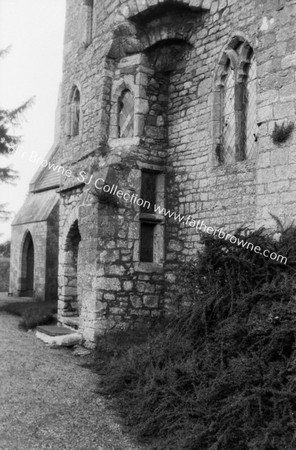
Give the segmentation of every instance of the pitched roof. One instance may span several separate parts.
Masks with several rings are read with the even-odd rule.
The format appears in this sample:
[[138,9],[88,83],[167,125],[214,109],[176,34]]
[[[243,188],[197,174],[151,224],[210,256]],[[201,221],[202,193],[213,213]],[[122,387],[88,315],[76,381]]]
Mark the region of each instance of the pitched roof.
[[[32,179],[30,183],[30,192],[38,192],[58,188],[60,184],[60,175],[58,172],[48,168],[48,166],[44,167],[40,166]],[[57,162],[59,158],[59,145],[53,145],[47,154],[44,159],[49,162]]]
[[60,174],[46,167],[45,167],[40,176],[37,180],[34,187],[34,192],[35,192],[56,188],[58,188],[60,184]]
[[29,223],[35,222],[39,222],[47,220],[53,209],[59,201],[59,195],[53,190],[42,191],[44,192],[34,193],[29,193],[23,205],[19,211],[16,215],[12,223],[12,226]]

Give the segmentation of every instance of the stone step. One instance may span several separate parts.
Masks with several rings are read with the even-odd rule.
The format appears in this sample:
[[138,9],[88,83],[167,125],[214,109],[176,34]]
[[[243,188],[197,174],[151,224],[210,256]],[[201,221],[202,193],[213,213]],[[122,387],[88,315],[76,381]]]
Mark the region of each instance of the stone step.
[[53,346],[60,346],[71,347],[75,345],[81,344],[82,340],[82,335],[71,329],[66,327],[54,326],[38,326],[36,329],[36,337],[44,342]]
[[62,326],[54,325],[46,325],[42,326],[38,326],[37,325],[36,330],[42,333],[46,334],[50,336],[58,336],[62,335],[71,334],[71,331],[67,328]]

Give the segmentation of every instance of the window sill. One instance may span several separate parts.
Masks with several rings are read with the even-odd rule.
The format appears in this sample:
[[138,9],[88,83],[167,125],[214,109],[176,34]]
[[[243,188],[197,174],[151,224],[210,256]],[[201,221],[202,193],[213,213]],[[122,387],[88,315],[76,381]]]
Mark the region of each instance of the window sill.
[[253,166],[255,161],[254,159],[248,159],[241,161],[237,161],[229,163],[219,164],[214,165],[213,170],[215,171],[219,171],[225,173],[236,173],[241,170]]
[[108,141],[108,145],[111,147],[109,148],[114,148],[124,146],[139,145],[140,143],[140,138],[138,137],[133,137],[131,138],[117,138],[109,139]]
[[153,273],[162,273],[163,271],[163,264],[158,263],[154,262],[136,262],[134,267],[135,271]]

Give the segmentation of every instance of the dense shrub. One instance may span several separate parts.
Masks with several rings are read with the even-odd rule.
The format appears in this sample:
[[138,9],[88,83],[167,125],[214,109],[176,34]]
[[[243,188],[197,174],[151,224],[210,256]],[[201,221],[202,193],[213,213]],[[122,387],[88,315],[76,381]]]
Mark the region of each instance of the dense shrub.
[[57,302],[50,301],[46,302],[20,301],[22,302],[14,302],[8,303],[0,307],[0,311],[4,311],[9,313],[20,317],[19,327],[26,330],[32,329],[39,325],[45,325],[53,323],[55,320],[54,314],[55,315],[57,311]]
[[6,241],[5,243],[1,243],[0,246],[0,257],[5,257],[10,258],[11,241]]
[[295,308],[296,228],[289,227],[276,236],[262,228],[258,230],[240,229],[235,234],[242,237],[248,236],[248,241],[287,257],[289,262],[284,265],[232,244],[209,236],[204,236],[204,248],[192,262],[182,265],[179,276],[179,284],[183,286],[184,296],[192,302],[192,306],[172,319],[163,331],[149,337],[141,345],[130,345],[117,354],[111,352],[109,359],[96,363],[100,374],[99,391],[115,398],[115,405],[140,440],[148,439],[154,449],[219,450],[296,450],[296,375],[295,342],[296,319]]
[[10,263],[9,258],[4,257],[0,257],[0,292],[8,292],[9,286],[9,277]]

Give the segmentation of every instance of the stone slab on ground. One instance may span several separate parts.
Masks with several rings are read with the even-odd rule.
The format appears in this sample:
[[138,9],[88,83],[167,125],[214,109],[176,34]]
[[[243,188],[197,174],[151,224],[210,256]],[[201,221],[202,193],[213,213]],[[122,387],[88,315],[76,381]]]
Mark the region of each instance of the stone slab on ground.
[[80,344],[82,341],[82,335],[78,333],[74,332],[70,332],[70,334],[65,334],[57,336],[52,336],[37,330],[35,334],[37,338],[43,341],[44,343],[49,344],[52,346],[69,347]]
[[46,326],[37,326],[36,329],[40,332],[46,334],[50,336],[58,336],[70,334],[73,334],[73,330],[70,329],[65,327],[54,325],[48,325]]

